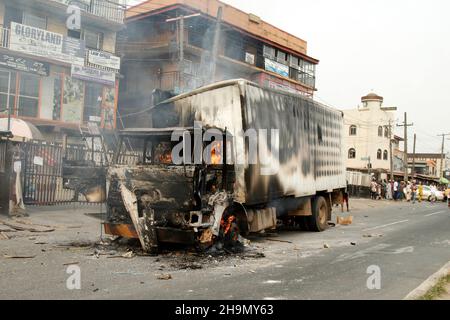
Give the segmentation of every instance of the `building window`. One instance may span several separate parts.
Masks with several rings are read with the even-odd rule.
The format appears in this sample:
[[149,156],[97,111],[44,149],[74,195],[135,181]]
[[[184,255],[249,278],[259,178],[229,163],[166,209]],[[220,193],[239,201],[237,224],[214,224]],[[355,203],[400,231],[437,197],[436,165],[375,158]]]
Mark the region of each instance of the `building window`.
[[377,159],[380,160],[382,159],[382,150],[380,149],[378,149],[377,154]]
[[384,160],[388,160],[388,156],[389,154],[387,150],[385,150],[383,154],[383,158]]
[[86,47],[91,49],[102,50],[103,48],[103,33],[84,29],[82,33],[82,37],[86,44]]
[[80,31],[78,30],[68,30],[68,37],[84,40],[87,48],[98,50],[102,50],[103,48],[103,41],[104,37],[103,33],[84,29]]
[[11,22],[22,23],[23,21],[23,11],[7,5],[5,9],[4,22],[3,22],[6,27],[9,28],[11,27]]
[[354,148],[350,148],[352,149],[349,149],[348,156],[349,159],[356,159],[356,150]]
[[275,58],[276,51],[275,48],[265,45],[264,45],[263,49],[263,53],[264,57],[274,60]]
[[390,133],[389,126],[385,126],[384,133],[385,131],[385,136],[387,139],[390,135]]
[[295,69],[298,70],[300,69],[300,58],[299,58],[295,56],[291,55],[289,56],[290,58],[290,67]]
[[357,127],[355,125],[351,125],[353,126],[350,126],[349,133],[350,136],[356,136],[357,134]]
[[42,29],[47,29],[47,18],[42,16],[38,16],[33,14],[27,13],[25,12],[23,15],[23,24]]
[[226,56],[232,59],[240,61],[245,61],[245,55],[243,39],[242,37],[238,37],[231,34],[229,34],[226,40],[225,53],[224,51],[225,55]]
[[384,127],[380,126],[378,128],[378,136],[381,137],[383,136],[383,128]]
[[101,108],[103,96],[103,86],[98,84],[90,83],[85,86],[85,100],[83,116],[85,122],[101,122]]
[[29,74],[20,74],[19,94],[18,99],[18,116],[33,117],[38,117],[39,98],[40,82],[40,78],[37,76]]
[[16,75],[16,73],[7,71],[0,70],[0,114],[8,114],[8,98],[9,100],[9,108],[14,111],[15,99]]
[[277,61],[282,64],[287,65],[288,59],[288,55],[287,53],[280,50],[277,50]]
[[69,29],[68,32],[68,37],[79,39],[81,39],[81,31],[79,30],[75,30]]

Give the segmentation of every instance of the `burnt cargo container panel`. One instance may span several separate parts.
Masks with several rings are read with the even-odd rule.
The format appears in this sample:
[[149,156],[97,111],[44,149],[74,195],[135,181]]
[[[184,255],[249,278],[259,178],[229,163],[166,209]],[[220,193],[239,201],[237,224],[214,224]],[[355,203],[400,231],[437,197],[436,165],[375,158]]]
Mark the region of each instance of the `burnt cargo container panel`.
[[[204,127],[216,127],[228,130],[235,137],[230,152],[235,163],[236,178],[235,197],[237,201],[249,205],[264,204],[282,197],[304,197],[314,195],[318,192],[325,192],[346,187],[345,171],[342,146],[343,132],[343,117],[342,112],[322,105],[306,97],[270,89],[262,88],[255,84],[244,80],[233,80],[216,84],[176,97],[157,107],[153,113],[153,124],[157,127],[193,127],[195,121],[201,122]],[[258,131],[266,129],[267,139],[258,139],[258,164],[240,164],[240,160],[249,160],[249,139],[243,135],[249,129]],[[271,142],[273,135],[278,135],[279,143],[274,149]],[[272,130],[277,130],[276,133],[272,134]]]

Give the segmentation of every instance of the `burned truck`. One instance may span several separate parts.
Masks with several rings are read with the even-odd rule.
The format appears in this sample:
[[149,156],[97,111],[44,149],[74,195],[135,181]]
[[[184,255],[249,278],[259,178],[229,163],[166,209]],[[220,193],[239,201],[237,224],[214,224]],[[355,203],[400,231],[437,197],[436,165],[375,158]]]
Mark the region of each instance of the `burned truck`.
[[[120,132],[121,142],[107,175],[107,219],[104,224],[106,233],[131,238],[138,238],[146,252],[156,252],[161,243],[195,244],[205,249],[217,242],[232,244],[241,241],[245,235],[276,229],[280,223],[293,224],[318,233],[328,228],[333,206],[341,203],[346,184],[343,150],[343,113],[303,96],[261,87],[245,80],[230,80],[208,86],[174,97],[155,106],[151,109],[152,128],[128,129]],[[120,158],[131,151],[139,158],[135,164],[122,164]]]

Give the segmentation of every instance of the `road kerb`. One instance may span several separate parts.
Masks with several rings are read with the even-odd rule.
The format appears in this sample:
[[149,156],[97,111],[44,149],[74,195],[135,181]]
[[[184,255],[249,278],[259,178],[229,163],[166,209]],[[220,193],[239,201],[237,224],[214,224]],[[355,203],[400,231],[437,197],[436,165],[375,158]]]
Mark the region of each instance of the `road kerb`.
[[403,300],[416,300],[423,296],[432,288],[436,285],[441,278],[449,274],[450,272],[450,262],[449,262],[437,272],[431,276],[424,282],[418,287],[408,294]]

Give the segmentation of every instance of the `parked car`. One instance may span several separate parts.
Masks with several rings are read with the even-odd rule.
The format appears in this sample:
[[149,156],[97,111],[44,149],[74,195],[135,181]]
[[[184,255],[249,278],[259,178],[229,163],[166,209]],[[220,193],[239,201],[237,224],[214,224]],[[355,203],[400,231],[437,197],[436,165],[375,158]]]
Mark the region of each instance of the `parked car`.
[[[431,201],[432,196],[431,191],[431,187],[427,186],[424,186],[423,189],[423,200],[426,200]],[[435,192],[436,200],[439,201],[444,201],[445,199],[444,192],[437,190]]]

